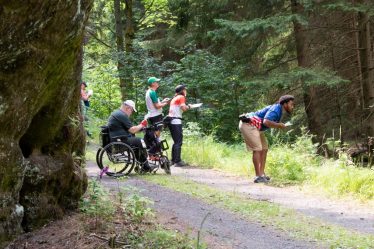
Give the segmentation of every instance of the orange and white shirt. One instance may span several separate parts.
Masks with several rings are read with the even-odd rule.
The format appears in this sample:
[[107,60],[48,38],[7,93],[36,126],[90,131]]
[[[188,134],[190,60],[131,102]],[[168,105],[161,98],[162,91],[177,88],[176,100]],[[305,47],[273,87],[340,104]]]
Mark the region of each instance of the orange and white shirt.
[[173,98],[170,104],[169,112],[169,116],[172,117],[179,118],[177,119],[173,119],[171,120],[171,124],[182,124],[182,119],[181,121],[183,111],[181,107],[185,105],[186,105],[186,97],[183,95],[177,95],[177,96]]

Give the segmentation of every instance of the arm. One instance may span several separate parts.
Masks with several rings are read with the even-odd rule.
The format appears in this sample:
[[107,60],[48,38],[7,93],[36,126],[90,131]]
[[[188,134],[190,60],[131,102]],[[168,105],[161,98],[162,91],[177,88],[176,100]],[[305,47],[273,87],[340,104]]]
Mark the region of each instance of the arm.
[[271,128],[278,128],[282,129],[286,127],[284,123],[277,123],[273,121],[266,119],[264,119],[263,124],[268,127]]
[[158,103],[153,103],[156,109],[159,109],[167,105],[169,103],[167,102],[156,102]]
[[130,127],[129,132],[133,134],[134,134],[140,131],[145,127],[146,127],[148,122],[146,121],[148,120],[143,120],[139,125]]
[[189,110],[191,108],[190,105],[182,104],[181,107],[182,110],[185,111]]
[[157,93],[154,91],[153,91],[150,93],[150,97],[153,103],[155,108],[158,109],[160,109],[168,104],[168,102],[159,102],[159,99]]
[[140,125],[132,126],[131,129],[130,127],[128,131],[133,134],[137,133],[143,129],[143,125],[142,124],[138,124]]
[[81,99],[84,99],[82,100],[87,101],[89,99],[90,95],[89,95],[83,90],[81,90]]

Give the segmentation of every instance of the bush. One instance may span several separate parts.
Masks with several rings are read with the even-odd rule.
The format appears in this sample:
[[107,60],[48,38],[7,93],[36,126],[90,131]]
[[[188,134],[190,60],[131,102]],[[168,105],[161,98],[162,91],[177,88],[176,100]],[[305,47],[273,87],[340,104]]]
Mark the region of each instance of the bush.
[[[317,146],[312,143],[311,136],[304,133],[304,134],[296,139],[295,143],[291,144],[286,144],[278,143],[270,148],[267,159],[266,171],[272,178],[271,184],[275,185],[302,184],[304,183],[319,187],[328,192],[337,195],[353,195],[362,199],[369,200],[374,199],[374,171],[366,168],[358,168],[351,162],[345,154],[340,154],[339,159],[326,159],[316,154]],[[190,164],[208,168],[214,168],[241,175],[253,174],[252,153],[247,152],[244,144],[229,145],[224,143],[216,142],[212,136],[204,136],[198,133],[190,135],[192,132],[186,132],[182,155],[183,159]],[[189,125],[187,129],[195,127],[194,125]]]

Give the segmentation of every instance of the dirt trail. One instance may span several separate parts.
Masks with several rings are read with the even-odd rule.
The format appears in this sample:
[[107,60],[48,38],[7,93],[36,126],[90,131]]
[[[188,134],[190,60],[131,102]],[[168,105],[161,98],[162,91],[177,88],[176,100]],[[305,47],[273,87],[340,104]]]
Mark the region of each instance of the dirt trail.
[[[240,249],[253,248],[316,248],[321,247],[312,241],[298,241],[281,232],[270,226],[265,226],[259,222],[251,222],[244,219],[239,216],[220,208],[215,207],[193,198],[185,194],[176,192],[152,183],[136,178],[135,176],[124,182],[116,181],[116,180],[105,176],[102,180],[103,185],[114,191],[118,190],[118,183],[122,186],[134,186],[142,190],[142,195],[146,196],[154,201],[154,208],[157,212],[161,222],[172,228],[182,230],[185,232],[190,230],[194,235],[199,230],[201,223],[205,216],[209,213],[203,227],[203,239],[209,246],[209,248],[236,248]],[[91,177],[97,177],[98,171],[94,163],[88,162],[87,170]],[[181,170],[178,174],[182,174]]]
[[240,177],[221,172],[216,170],[208,169],[201,169],[194,167],[187,167],[183,168],[172,168],[172,174],[178,176],[200,183],[206,184],[212,187],[223,190],[235,192],[248,195],[250,199],[264,200],[282,205],[299,211],[307,215],[317,217],[323,220],[365,233],[374,234],[374,207],[373,203],[363,204],[353,200],[336,200],[328,199],[324,196],[313,193],[304,193],[297,187],[289,187],[281,188],[273,187],[262,184],[257,184],[253,183],[251,178]]

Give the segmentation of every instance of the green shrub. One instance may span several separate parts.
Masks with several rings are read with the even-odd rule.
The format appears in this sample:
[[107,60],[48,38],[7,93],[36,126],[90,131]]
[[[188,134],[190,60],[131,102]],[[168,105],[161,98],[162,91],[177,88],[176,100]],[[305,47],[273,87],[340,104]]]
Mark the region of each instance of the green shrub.
[[127,192],[127,196],[122,204],[122,208],[124,212],[128,214],[129,217],[135,222],[139,223],[143,221],[146,217],[153,216],[154,214],[152,210],[149,206],[153,204],[153,201],[146,197],[140,195],[140,191],[136,188],[130,187],[126,187],[121,189],[126,192]]
[[[311,136],[304,133],[304,135],[298,137],[293,144],[284,144],[278,143],[270,147],[267,158],[266,173],[272,177],[270,184],[276,185],[299,184],[307,184],[322,188],[325,191],[335,195],[353,195],[362,199],[369,200],[374,199],[374,171],[367,168],[360,168],[356,166],[349,160],[345,154],[340,154],[338,159],[326,159],[316,154],[317,146],[312,143]],[[190,164],[208,168],[214,168],[235,174],[248,176],[249,174],[253,175],[252,153],[247,152],[244,144],[240,144],[230,145],[223,143],[216,142],[212,136],[206,136],[193,134],[185,136],[182,155],[183,159]]]
[[100,183],[95,180],[89,180],[88,184],[88,188],[86,194],[82,198],[80,202],[80,210],[85,213],[92,217],[108,219],[115,213],[115,208],[110,198],[109,192],[105,190]]

